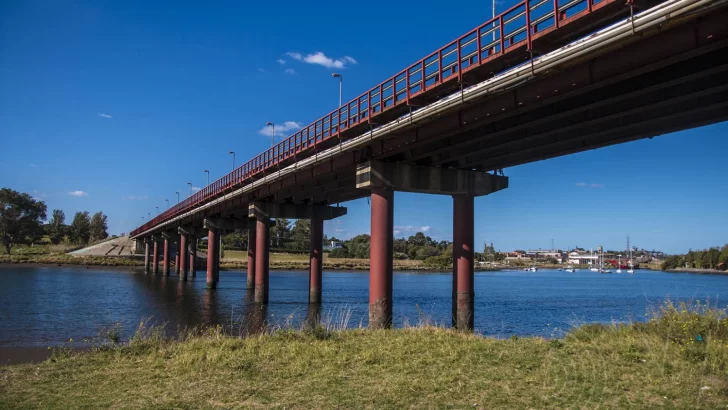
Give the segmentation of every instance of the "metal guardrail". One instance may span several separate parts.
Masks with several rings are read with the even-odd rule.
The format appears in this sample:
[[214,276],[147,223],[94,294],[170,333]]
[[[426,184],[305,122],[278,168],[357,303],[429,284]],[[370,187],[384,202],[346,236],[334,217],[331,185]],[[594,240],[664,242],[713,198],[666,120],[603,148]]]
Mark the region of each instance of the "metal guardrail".
[[[206,203],[263,174],[269,169],[279,167],[283,161],[313,153],[319,143],[335,138],[341,139],[341,132],[361,124],[371,124],[373,119],[394,107],[408,104],[410,100],[454,79],[462,80],[462,74],[525,44],[530,51],[533,36],[549,28],[558,29],[565,18],[579,18],[592,12],[592,6],[614,0],[572,0],[559,5],[559,0],[525,0],[463,35],[364,93],[295,133],[221,178],[132,231],[129,236],[134,236],[170,219],[182,214],[202,203]],[[484,37],[490,37],[490,41],[484,42]]]

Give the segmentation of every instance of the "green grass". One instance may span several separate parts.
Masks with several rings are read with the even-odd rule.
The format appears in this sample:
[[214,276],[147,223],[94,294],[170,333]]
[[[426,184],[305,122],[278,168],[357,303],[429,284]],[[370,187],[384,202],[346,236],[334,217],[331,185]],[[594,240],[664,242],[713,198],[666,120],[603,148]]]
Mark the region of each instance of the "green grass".
[[144,329],[126,345],[100,348],[93,352],[77,355],[63,351],[41,365],[17,365],[0,368],[0,408],[269,408],[309,409],[330,408],[701,408],[725,408],[728,404],[728,324],[723,310],[666,305],[649,323],[617,326],[583,325],[561,339],[525,338],[491,339],[434,327],[421,327],[384,331],[356,330],[331,330],[324,327],[299,331],[283,330],[243,339],[226,336],[217,328],[172,340],[165,340],[156,329]]

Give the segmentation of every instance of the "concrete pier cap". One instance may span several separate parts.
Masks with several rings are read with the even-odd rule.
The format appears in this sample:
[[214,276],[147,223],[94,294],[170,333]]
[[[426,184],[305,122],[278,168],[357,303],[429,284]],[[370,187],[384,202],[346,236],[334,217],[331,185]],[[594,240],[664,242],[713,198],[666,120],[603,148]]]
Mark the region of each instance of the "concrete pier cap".
[[388,188],[396,191],[448,195],[470,195],[476,197],[490,194],[508,187],[508,177],[492,174],[485,171],[479,171],[412,165],[404,163],[394,163],[371,160],[358,165],[356,175],[356,187],[361,189]]

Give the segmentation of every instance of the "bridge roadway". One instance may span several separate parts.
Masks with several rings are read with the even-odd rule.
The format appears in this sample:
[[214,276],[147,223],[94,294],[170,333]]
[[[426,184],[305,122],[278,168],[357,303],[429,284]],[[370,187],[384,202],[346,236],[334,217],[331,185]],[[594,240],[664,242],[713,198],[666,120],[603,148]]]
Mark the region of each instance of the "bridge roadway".
[[[392,278],[393,190],[452,195],[454,216],[453,325],[465,330],[473,327],[473,199],[506,188],[509,182],[499,169],[718,122],[728,119],[728,7],[725,1],[711,0],[648,1],[624,4],[615,1],[556,3],[549,0],[522,2],[309,126],[132,232],[132,238],[145,242],[146,271],[158,272],[160,245],[164,247],[163,270],[169,273],[169,248],[174,242],[182,255],[178,266],[186,280],[188,255],[197,238],[208,236],[207,281],[211,289],[217,284],[219,235],[231,229],[249,229],[251,236],[248,263],[248,288],[255,288],[255,301],[268,303],[268,228],[271,217],[311,218],[310,303],[321,302],[321,239],[324,221],[347,213],[338,203],[371,195],[370,327],[387,327],[392,321]],[[536,16],[534,10],[545,5],[553,11]],[[465,52],[476,43],[475,52]]]

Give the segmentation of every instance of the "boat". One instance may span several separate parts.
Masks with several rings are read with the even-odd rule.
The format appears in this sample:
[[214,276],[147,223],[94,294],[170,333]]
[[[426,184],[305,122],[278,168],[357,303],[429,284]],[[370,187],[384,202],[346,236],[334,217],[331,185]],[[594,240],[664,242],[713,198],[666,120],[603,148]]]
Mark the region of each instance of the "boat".
[[604,269],[603,262],[603,247],[600,246],[599,249],[600,254],[599,255],[599,268],[598,270],[600,274],[609,274],[612,272],[608,269]]
[[566,266],[568,267],[564,269],[564,271],[569,272],[574,272],[576,271],[573,266]]
[[599,269],[594,266],[593,263],[593,257],[594,255],[591,249],[590,250],[590,256],[592,256],[592,259],[589,261],[592,262],[592,268],[590,268],[590,271],[595,272],[599,272]]
[[622,273],[621,266],[621,255],[622,254],[618,255],[618,263],[616,273]]
[[531,267],[527,269],[532,272],[537,272],[538,270],[538,268],[534,266]]

